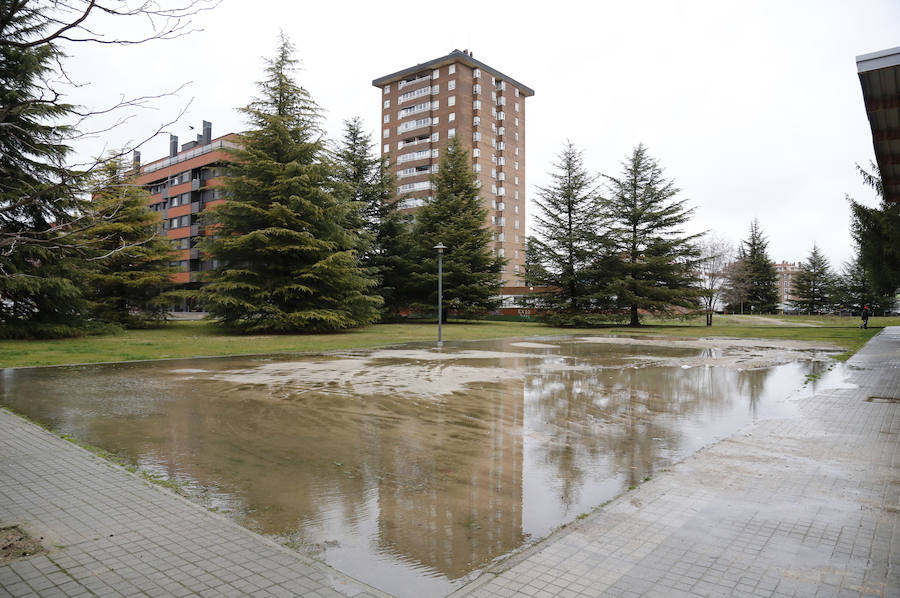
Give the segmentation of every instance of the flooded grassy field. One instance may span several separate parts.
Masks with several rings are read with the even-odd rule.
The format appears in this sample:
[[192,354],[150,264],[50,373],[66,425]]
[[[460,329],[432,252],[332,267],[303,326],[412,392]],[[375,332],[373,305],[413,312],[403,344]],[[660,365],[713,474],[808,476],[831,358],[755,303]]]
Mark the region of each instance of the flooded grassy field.
[[612,498],[713,441],[732,435],[758,417],[791,417],[810,385],[834,365],[826,352],[798,343],[763,346],[745,341],[631,341],[586,337],[452,343],[439,350],[423,345],[316,356],[219,358],[0,371],[0,403],[53,429],[116,454],[131,463],[183,485],[192,498],[389,593],[401,596],[444,595],[489,564]]

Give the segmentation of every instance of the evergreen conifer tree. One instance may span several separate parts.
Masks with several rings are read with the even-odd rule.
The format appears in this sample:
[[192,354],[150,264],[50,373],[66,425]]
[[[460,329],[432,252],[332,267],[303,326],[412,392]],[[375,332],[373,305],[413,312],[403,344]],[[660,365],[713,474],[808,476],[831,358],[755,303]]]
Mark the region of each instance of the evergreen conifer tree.
[[415,267],[411,255],[410,219],[399,212],[395,189],[395,180],[389,170],[387,156],[375,157],[370,134],[364,131],[362,121],[357,117],[346,122],[343,140],[336,153],[337,180],[344,185],[344,191],[358,208],[353,212],[356,216],[355,225],[359,229],[361,264],[378,282],[371,292],[384,298],[383,314],[390,319],[409,304],[408,282]]
[[807,259],[800,263],[800,270],[793,278],[791,293],[795,298],[790,301],[791,305],[799,311],[809,314],[820,314],[833,304],[833,277],[828,259],[821,252],[815,243]]
[[617,262],[617,277],[607,285],[606,294],[615,298],[617,307],[627,310],[630,326],[640,326],[639,309],[661,314],[671,314],[675,305],[689,309],[697,309],[700,293],[696,273],[700,254],[697,241],[702,234],[687,235],[680,229],[691,217],[693,210],[685,207],[686,199],[675,200],[679,190],[671,179],[665,179],[663,170],[640,143],[622,163],[622,174],[617,177],[604,175],[608,181],[609,195],[604,200],[604,209],[610,221],[611,229],[609,235],[615,244],[613,253]]
[[841,274],[836,277],[835,286],[835,302],[839,307],[858,313],[864,306],[868,305],[873,313],[892,308],[895,302],[893,295],[878,292],[868,274],[860,255],[857,253],[852,260],[843,264]]
[[171,276],[175,270],[170,264],[175,257],[173,244],[160,232],[160,215],[148,208],[149,193],[135,185],[133,178],[127,174],[122,160],[113,159],[103,164],[95,175],[92,200],[86,209],[86,216],[94,223],[84,234],[85,243],[94,255],[91,259],[92,268],[87,271],[83,280],[87,288],[86,295],[93,304],[92,313],[101,321],[132,327],[144,327],[165,320],[169,302],[164,293],[173,287]]
[[282,33],[275,58],[267,61],[266,78],[258,84],[260,96],[242,110],[253,128],[242,137],[242,149],[235,151],[226,186],[228,201],[212,210],[206,220],[215,234],[203,242],[203,248],[218,264],[199,293],[209,312],[227,328],[248,332],[330,331],[363,325],[375,321],[380,300],[368,293],[374,282],[359,265],[357,232],[349,228],[356,205],[334,192],[333,168],[326,157],[318,123],[319,109],[306,90],[296,84],[291,76],[296,64],[291,43]]
[[741,272],[745,279],[740,286],[746,289],[744,309],[756,313],[770,313],[776,310],[778,302],[777,280],[778,276],[777,271],[767,252],[767,241],[759,225],[758,220],[754,219],[751,224],[749,237],[741,242],[739,249],[739,260],[744,263]]
[[539,225],[538,231],[527,239],[526,272],[530,284],[546,286],[552,289],[541,301],[555,311],[581,312],[598,305],[598,277],[604,274],[597,266],[599,256],[608,253],[603,234],[605,223],[595,176],[589,174],[584,167],[582,153],[569,141],[560,153],[551,176],[551,184],[538,190],[536,221]]
[[859,257],[864,266],[871,285],[878,294],[892,296],[900,287],[900,202],[888,202],[884,201],[882,180],[877,166],[872,163],[872,171],[868,172],[857,164],[857,168],[865,184],[872,188],[881,200],[879,207],[869,207],[848,197],[851,204],[851,232],[859,251]]
[[502,282],[500,273],[505,260],[501,257],[493,255],[490,249],[491,234],[486,225],[487,210],[483,207],[468,153],[455,137],[442,151],[438,173],[433,176],[434,197],[417,210],[414,228],[414,236],[419,270],[415,276],[418,303],[425,307],[437,306],[437,255],[433,247],[440,243],[447,247],[443,255],[443,306],[461,313],[479,313],[497,306]]
[[66,167],[65,162],[72,149],[64,142],[72,133],[72,128],[58,123],[73,114],[73,106],[57,101],[44,85],[61,54],[53,43],[29,44],[33,39],[44,34],[50,24],[35,5],[26,3],[6,3],[0,13],[0,102],[0,300],[0,337],[51,337],[78,334],[83,327],[88,306],[76,281],[84,265],[79,248],[71,242],[71,236],[84,225],[79,218],[82,201],[79,197],[79,186],[82,174]]

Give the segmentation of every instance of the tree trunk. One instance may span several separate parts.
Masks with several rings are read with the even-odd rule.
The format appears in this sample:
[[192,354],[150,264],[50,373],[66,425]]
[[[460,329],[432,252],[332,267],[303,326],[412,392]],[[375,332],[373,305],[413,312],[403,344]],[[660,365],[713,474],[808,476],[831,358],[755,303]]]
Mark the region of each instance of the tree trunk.
[[636,327],[640,325],[638,315],[638,309],[636,305],[631,305],[631,316],[629,326]]

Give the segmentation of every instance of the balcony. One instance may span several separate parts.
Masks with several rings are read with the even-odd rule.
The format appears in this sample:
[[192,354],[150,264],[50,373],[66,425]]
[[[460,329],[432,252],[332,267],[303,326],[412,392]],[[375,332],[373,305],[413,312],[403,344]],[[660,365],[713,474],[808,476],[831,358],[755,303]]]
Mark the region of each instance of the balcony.
[[412,161],[434,157],[432,155],[432,150],[426,149],[401,155],[397,158],[397,163],[400,164],[410,161]]
[[415,140],[407,142],[408,141],[402,141],[398,142],[398,150],[406,147],[418,145],[422,144],[431,143],[431,136],[424,136],[415,139]]
[[401,95],[398,101],[398,105],[403,103],[417,98],[431,95],[431,87],[427,86]]
[[430,82],[431,78],[432,78],[430,74],[428,75],[422,76],[415,79],[400,82],[398,85],[398,90],[403,89],[412,85],[424,82]]
[[432,110],[433,108],[431,101],[427,101],[401,110],[398,113],[398,119],[401,120],[411,115]]
[[397,134],[400,134],[415,130],[426,127],[432,127],[432,121],[431,117],[427,117],[429,118],[419,119],[415,121],[409,121],[402,124],[397,128]]

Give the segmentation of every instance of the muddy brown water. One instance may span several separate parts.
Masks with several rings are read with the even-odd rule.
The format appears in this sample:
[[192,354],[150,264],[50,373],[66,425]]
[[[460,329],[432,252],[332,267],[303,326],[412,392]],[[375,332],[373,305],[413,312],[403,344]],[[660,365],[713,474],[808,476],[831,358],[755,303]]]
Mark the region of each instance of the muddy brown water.
[[758,417],[791,417],[808,388],[807,375],[817,379],[833,365],[821,353],[760,369],[677,366],[719,350],[657,346],[606,345],[573,338],[447,343],[442,351],[423,345],[327,355],[193,359],[105,365],[6,370],[0,371],[0,403],[57,431],[112,452],[135,465],[182,484],[194,499],[389,593],[402,596],[438,596],[448,593],[495,561],[621,493],[713,441],[732,435]]

